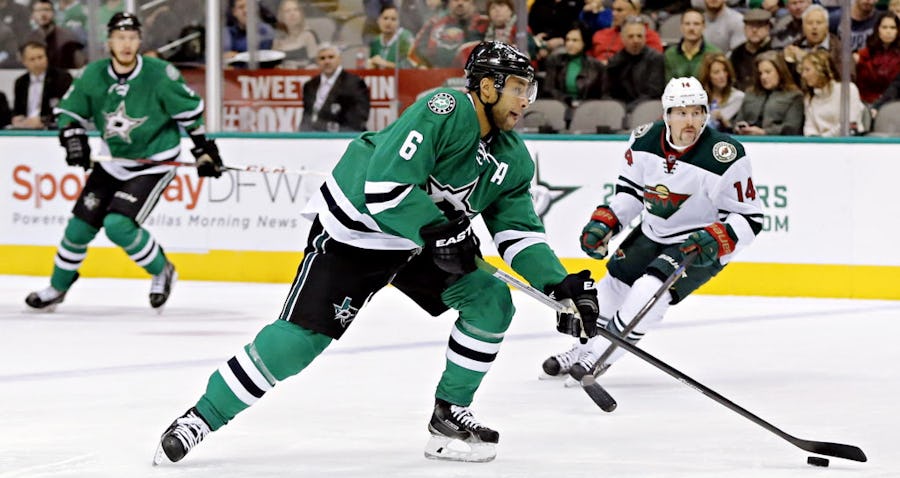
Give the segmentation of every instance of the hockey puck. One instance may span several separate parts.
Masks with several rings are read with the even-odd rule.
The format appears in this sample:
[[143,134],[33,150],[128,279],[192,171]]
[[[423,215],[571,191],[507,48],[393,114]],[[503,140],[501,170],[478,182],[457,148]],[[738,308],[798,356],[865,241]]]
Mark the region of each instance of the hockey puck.
[[807,462],[809,465],[821,467],[829,467],[829,459],[825,458],[813,456],[808,456]]

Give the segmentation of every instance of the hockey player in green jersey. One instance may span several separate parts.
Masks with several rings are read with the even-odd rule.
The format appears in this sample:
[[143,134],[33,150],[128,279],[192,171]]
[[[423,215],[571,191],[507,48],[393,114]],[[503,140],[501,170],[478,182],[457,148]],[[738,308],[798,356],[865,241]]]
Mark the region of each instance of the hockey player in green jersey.
[[[384,131],[365,133],[353,140],[305,212],[313,218],[304,258],[277,321],[263,327],[254,339],[213,373],[200,400],[164,431],[153,462],[179,461],[207,434],[222,427],[283,380],[300,372],[351,325],[372,295],[390,283],[433,316],[454,308],[459,313],[446,350],[446,367],[438,383],[425,453],[428,458],[464,461],[493,460],[500,434],[478,422],[468,406],[495,358],[514,313],[509,287],[476,266],[478,242],[470,227],[470,218],[481,214],[503,259],[533,285],[570,304],[571,312],[556,317],[559,331],[578,336],[592,336],[596,330],[596,294],[588,271],[568,275],[546,242],[542,224],[534,211],[529,190],[535,166],[519,135],[511,131],[534,97],[535,84],[529,58],[511,46],[498,42],[485,42],[475,47],[466,62],[467,93],[442,88],[417,101]],[[469,446],[467,450],[446,446],[453,440]]]
[[203,118],[204,101],[187,87],[177,69],[168,62],[139,55],[141,35],[139,20],[131,13],[116,13],[108,23],[108,42],[111,58],[90,63],[64,96],[54,112],[58,115],[60,144],[66,151],[66,163],[92,171],[74,207],[56,255],[49,287],[29,294],[25,303],[36,309],[52,310],[63,301],[69,289],[78,277],[78,270],[86,255],[88,245],[102,227],[113,243],[123,248],[128,256],[152,276],[149,298],[152,308],[160,309],[167,300],[176,277],[175,269],[159,245],[141,224],[149,215],[175,173],[174,166],[131,163],[127,161],[93,164],[85,128],[91,119],[101,133],[104,152],[118,158],[167,161],[176,159],[180,153],[180,127],[188,132],[195,146],[191,151],[197,160],[198,176],[220,177],[222,164],[215,142],[204,137]]
[[[742,249],[752,242],[761,229],[763,216],[751,175],[750,159],[735,138],[706,127],[709,112],[707,93],[694,77],[670,79],[662,98],[665,120],[635,128],[631,136],[613,197],[594,211],[581,236],[581,247],[591,258],[604,259],[610,238],[640,215],[640,225],[626,237],[607,264],[608,273],[597,285],[600,310],[599,325],[620,337],[631,321],[681,263],[686,253],[697,250],[699,255],[678,281],[662,296],[625,338],[633,344],[641,339],[648,329],[659,323],[668,307],[679,302],[718,273]],[[607,339],[596,336],[586,344],[576,343],[569,351],[549,357],[543,364],[543,372],[552,376],[566,376],[579,380],[596,366],[598,376],[625,352],[617,348],[602,365],[596,363],[610,345]]]

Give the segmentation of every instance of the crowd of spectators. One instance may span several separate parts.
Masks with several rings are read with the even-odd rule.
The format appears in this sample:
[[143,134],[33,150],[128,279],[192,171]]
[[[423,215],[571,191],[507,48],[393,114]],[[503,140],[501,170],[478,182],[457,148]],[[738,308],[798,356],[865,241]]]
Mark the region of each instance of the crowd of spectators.
[[[432,68],[460,68],[473,46],[484,39],[525,44],[538,72],[541,98],[560,100],[570,109],[585,101],[605,98],[620,101],[628,112],[643,102],[658,100],[668,79],[683,76],[697,76],[710,96],[710,127],[741,134],[832,136],[838,134],[842,38],[849,38],[852,48],[852,68],[849,87],[853,131],[864,133],[881,106],[897,98],[900,87],[900,0],[854,0],[845,12],[834,2],[802,0],[525,0],[527,12],[517,12],[517,0],[320,0],[226,0],[222,45],[225,62],[248,50],[247,20],[249,4],[259,7],[255,49],[280,52],[273,67],[321,69],[321,57],[333,51],[338,60],[347,48],[359,48],[357,69]],[[78,69],[86,63],[90,34],[102,43],[103,29],[90,30],[84,4],[78,0],[0,0],[0,67],[23,67],[26,58],[25,44],[42,46],[50,69]],[[172,0],[165,2],[138,1],[145,27],[144,49],[173,61],[202,63],[203,0]],[[124,0],[100,0],[99,22],[124,8]],[[6,98],[0,97],[0,127],[4,120]],[[347,35],[346,28],[357,28],[357,35]],[[844,16],[849,17],[849,30],[844,32]],[[519,32],[521,16],[528,31]],[[346,5],[357,5],[356,11],[345,11]],[[193,41],[180,41],[193,32]]]

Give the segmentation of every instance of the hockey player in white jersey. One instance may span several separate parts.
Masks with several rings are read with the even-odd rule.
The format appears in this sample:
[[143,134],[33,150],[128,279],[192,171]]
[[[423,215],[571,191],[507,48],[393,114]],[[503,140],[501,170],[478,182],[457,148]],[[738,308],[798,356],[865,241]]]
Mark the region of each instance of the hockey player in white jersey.
[[[594,211],[581,236],[581,249],[596,260],[606,258],[609,240],[640,215],[640,223],[621,244],[607,263],[608,274],[598,283],[600,325],[620,337],[631,321],[681,262],[686,253],[698,249],[698,256],[682,277],[655,304],[625,339],[634,344],[651,328],[660,322],[669,306],[679,302],[718,273],[734,255],[749,244],[761,230],[763,215],[751,175],[751,165],[742,145],[735,138],[706,127],[709,114],[707,93],[694,77],[671,79],[663,93],[664,120],[634,129],[625,152],[614,196]],[[551,376],[571,375],[577,381],[592,370],[611,342],[598,335],[585,344],[578,342],[568,351],[550,357],[543,362],[543,372]],[[603,364],[597,366],[598,376],[625,352],[617,348]]]

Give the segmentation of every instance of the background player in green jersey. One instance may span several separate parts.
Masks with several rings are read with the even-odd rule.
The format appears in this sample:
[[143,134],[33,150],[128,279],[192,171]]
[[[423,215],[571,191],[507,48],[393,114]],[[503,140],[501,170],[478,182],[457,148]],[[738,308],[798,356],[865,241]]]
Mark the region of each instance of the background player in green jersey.
[[[415,103],[384,131],[365,133],[354,139],[305,212],[314,218],[304,257],[278,319],[261,330],[254,339],[213,373],[200,400],[164,432],[153,462],[179,461],[210,432],[222,427],[268,392],[276,383],[300,372],[335,340],[340,338],[372,295],[390,283],[435,317],[452,308],[459,312],[446,350],[446,367],[438,383],[425,453],[428,458],[464,461],[490,461],[500,434],[477,421],[468,406],[495,358],[514,313],[509,287],[475,265],[479,246],[469,220],[480,213],[504,260],[530,283],[571,304],[571,312],[559,314],[557,326],[562,333],[590,336],[596,331],[596,293],[588,271],[568,275],[545,240],[543,226],[534,211],[529,192],[535,166],[519,135],[511,131],[534,97],[535,85],[529,58],[511,46],[494,41],[477,45],[466,63],[467,93],[442,88]],[[464,450],[446,446],[452,441],[465,443]]]
[[[625,339],[633,343],[641,339],[648,330],[660,322],[669,305],[678,303],[717,274],[742,249],[753,241],[762,228],[763,213],[753,184],[750,160],[741,144],[733,137],[706,127],[709,113],[707,95],[699,81],[692,77],[670,79],[662,97],[665,120],[635,128],[623,158],[615,193],[609,203],[596,208],[582,233],[580,246],[586,254],[597,259],[605,258],[609,239],[640,215],[641,223],[625,239],[607,263],[608,274],[597,285],[600,310],[599,324],[620,337],[632,320],[681,263],[686,253],[698,249],[699,255],[678,281],[667,290]],[[544,373],[560,376],[567,372],[577,381],[592,369],[611,343],[604,338],[596,336],[586,344],[577,343],[568,351],[548,358],[543,365]],[[625,352],[617,348],[603,364],[597,365],[599,375]]]
[[[108,44],[111,58],[90,63],[64,96],[54,112],[58,115],[60,144],[66,151],[66,163],[86,169],[92,168],[91,153],[85,128],[91,120],[102,134],[102,151],[117,158],[167,161],[176,159],[180,153],[180,128],[187,130],[195,146],[191,151],[197,160],[198,175],[220,177],[222,164],[215,142],[205,138],[203,124],[204,101],[188,87],[175,67],[164,61],[139,55],[141,35],[139,20],[131,13],[116,13],[108,23]],[[36,309],[52,309],[64,300],[68,290],[78,277],[78,270],[86,255],[88,245],[102,227],[113,243],[123,248],[131,259],[153,276],[149,295],[151,307],[159,309],[167,300],[177,273],[161,247],[141,224],[149,215],[176,171],[173,166],[138,163],[124,160],[95,165],[75,206],[56,255],[49,287],[29,294],[25,303]]]

